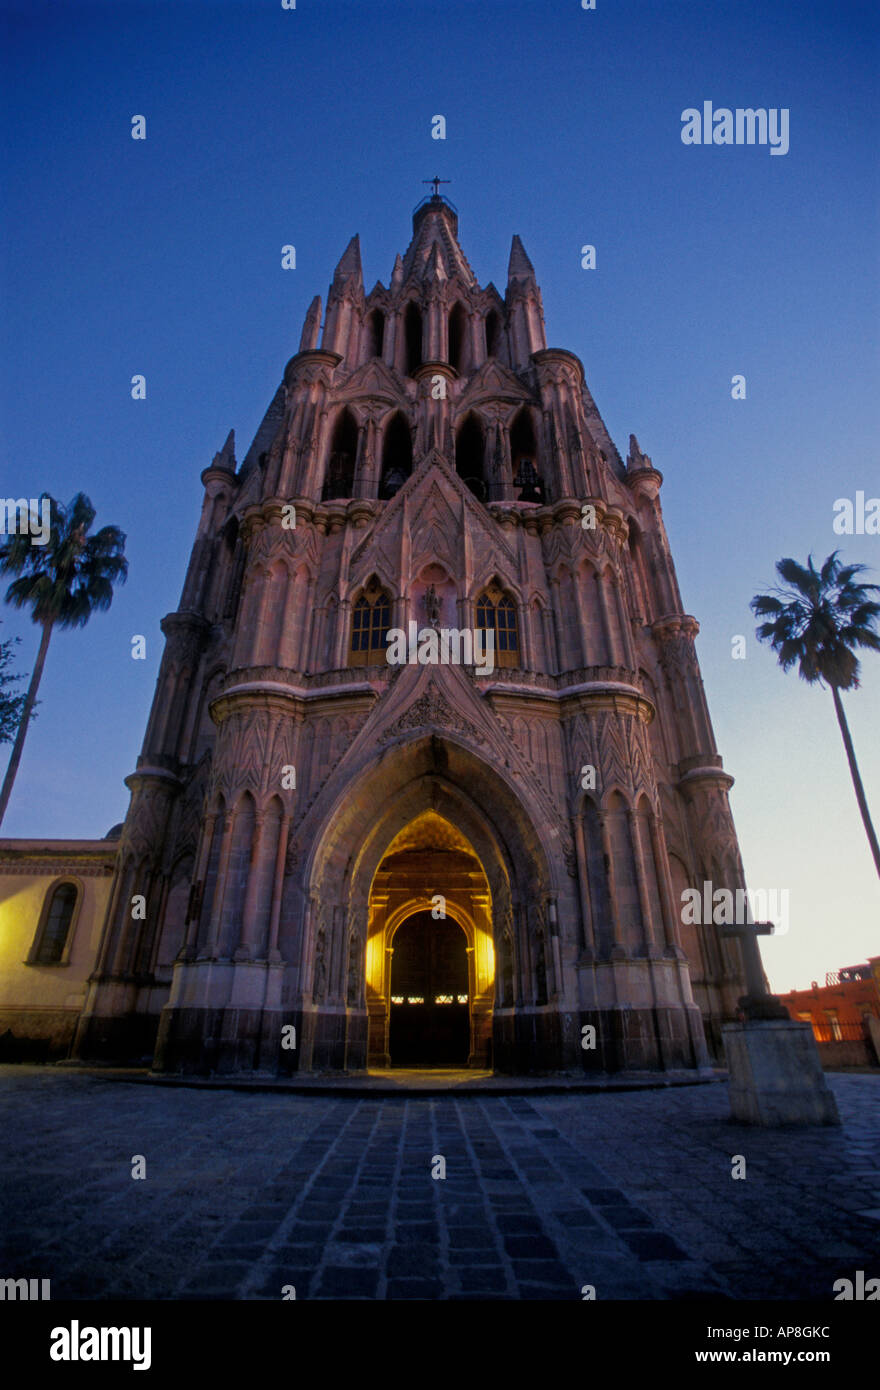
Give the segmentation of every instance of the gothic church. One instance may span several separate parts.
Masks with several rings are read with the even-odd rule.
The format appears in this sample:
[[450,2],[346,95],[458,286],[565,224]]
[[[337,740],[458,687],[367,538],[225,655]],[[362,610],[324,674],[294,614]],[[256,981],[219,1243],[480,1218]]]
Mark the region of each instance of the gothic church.
[[[156,1072],[222,1074],[458,1065],[501,1072],[698,1073],[721,1055],[721,1031],[745,989],[740,947],[713,927],[681,922],[681,891],[692,886],[745,887],[736,837],[694,647],[699,624],[684,611],[658,500],[662,477],[631,435],[625,463],[607,432],[574,353],[547,347],[541,293],[520,238],[513,238],[505,293],[478,283],[459,244],[456,209],[436,191],[414,210],[412,242],[384,284],[365,292],[357,236],[336,266],[325,309],[313,300],[295,353],[244,461],[236,463],[233,434],[203,473],[204,501],[179,608],[161,622],[167,640],[126,821],[112,842],[0,842],[3,879],[43,875],[17,958],[38,988],[9,979],[0,1000],[0,1026],[39,1035],[41,1010],[57,1055],[150,1063]],[[387,635],[412,623],[491,634],[492,669],[442,662],[390,664]],[[59,963],[77,966],[52,994]]]

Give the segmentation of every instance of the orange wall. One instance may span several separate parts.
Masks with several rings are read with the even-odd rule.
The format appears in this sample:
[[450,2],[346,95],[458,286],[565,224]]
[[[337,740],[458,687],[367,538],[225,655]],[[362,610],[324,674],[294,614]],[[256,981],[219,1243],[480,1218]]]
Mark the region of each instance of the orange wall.
[[863,1012],[869,1011],[880,1019],[880,989],[876,978],[867,978],[808,990],[794,991],[780,996],[781,1001],[788,1009],[791,1016],[795,1019],[799,1013],[810,1012],[813,1023],[823,1027],[828,1025],[824,1010],[835,1010],[841,1025],[861,1025]]

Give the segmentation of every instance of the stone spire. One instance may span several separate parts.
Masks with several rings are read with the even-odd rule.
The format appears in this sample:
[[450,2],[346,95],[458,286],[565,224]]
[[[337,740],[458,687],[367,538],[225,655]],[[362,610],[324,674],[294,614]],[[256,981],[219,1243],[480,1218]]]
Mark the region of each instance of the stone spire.
[[542,300],[533,267],[518,235],[513,235],[508,270],[508,281],[505,299],[508,314],[510,343],[514,366],[522,368],[526,365],[531,354],[546,347]]
[[231,428],[222,449],[214,455],[211,466],[215,469],[221,469],[234,476],[236,471],[235,448],[235,431]]
[[359,240],[359,235],[355,234],[348,244],[334,271],[333,284],[346,282],[353,276],[356,284],[363,290],[363,280]]
[[476,278],[458,242],[458,218],[454,208],[440,195],[428,199],[417,207],[413,216],[413,236],[404,258],[402,267],[404,281],[414,278],[425,279],[430,265],[442,265],[446,279],[458,279],[468,287],[477,286]]
[[513,234],[508,270],[508,287],[514,282],[527,280],[536,284],[534,268],[524,248],[520,236]]
[[364,305],[364,290],[359,241],[359,237],[356,233],[346,248],[335,269],[329,292],[322,344],[322,348],[347,356],[357,335],[357,322]]
[[311,302],[304,321],[300,344],[300,352],[316,349],[319,339],[322,302],[320,295],[316,295]]
[[629,437],[629,451],[627,459],[627,470],[652,469],[652,462],[651,458],[643,453],[635,435],[631,433]]

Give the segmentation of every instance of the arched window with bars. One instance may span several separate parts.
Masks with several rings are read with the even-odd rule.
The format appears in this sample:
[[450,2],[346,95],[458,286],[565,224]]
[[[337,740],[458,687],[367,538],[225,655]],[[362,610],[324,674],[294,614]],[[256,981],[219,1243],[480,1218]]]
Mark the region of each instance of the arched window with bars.
[[369,582],[353,606],[349,655],[349,664],[353,666],[380,665],[386,660],[387,636],[391,623],[391,598],[374,577]]
[[47,895],[30,958],[32,964],[52,965],[62,963],[66,956],[79,891],[75,882],[65,881],[55,885]]
[[476,628],[493,632],[494,654],[494,664],[498,667],[516,667],[520,665],[520,637],[516,602],[494,581],[478,596],[476,604]]
[[518,501],[542,504],[546,499],[545,488],[539,473],[536,438],[531,412],[524,406],[517,414],[510,431],[510,447],[514,486],[522,490],[518,494]]

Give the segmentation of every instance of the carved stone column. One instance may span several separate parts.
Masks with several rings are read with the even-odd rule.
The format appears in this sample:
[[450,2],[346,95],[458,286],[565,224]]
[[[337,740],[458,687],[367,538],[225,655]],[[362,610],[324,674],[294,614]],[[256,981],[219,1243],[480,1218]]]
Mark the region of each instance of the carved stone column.
[[653,910],[648,887],[644,846],[642,840],[638,816],[635,810],[627,808],[627,817],[635,864],[646,954],[650,956],[655,948],[655,941],[653,925]]
[[262,845],[265,833],[265,814],[259,811],[256,814],[249,861],[248,880],[246,891],[239,942],[234,952],[235,959],[249,959],[254,955],[257,942],[258,926],[256,919],[256,913],[260,883]]

